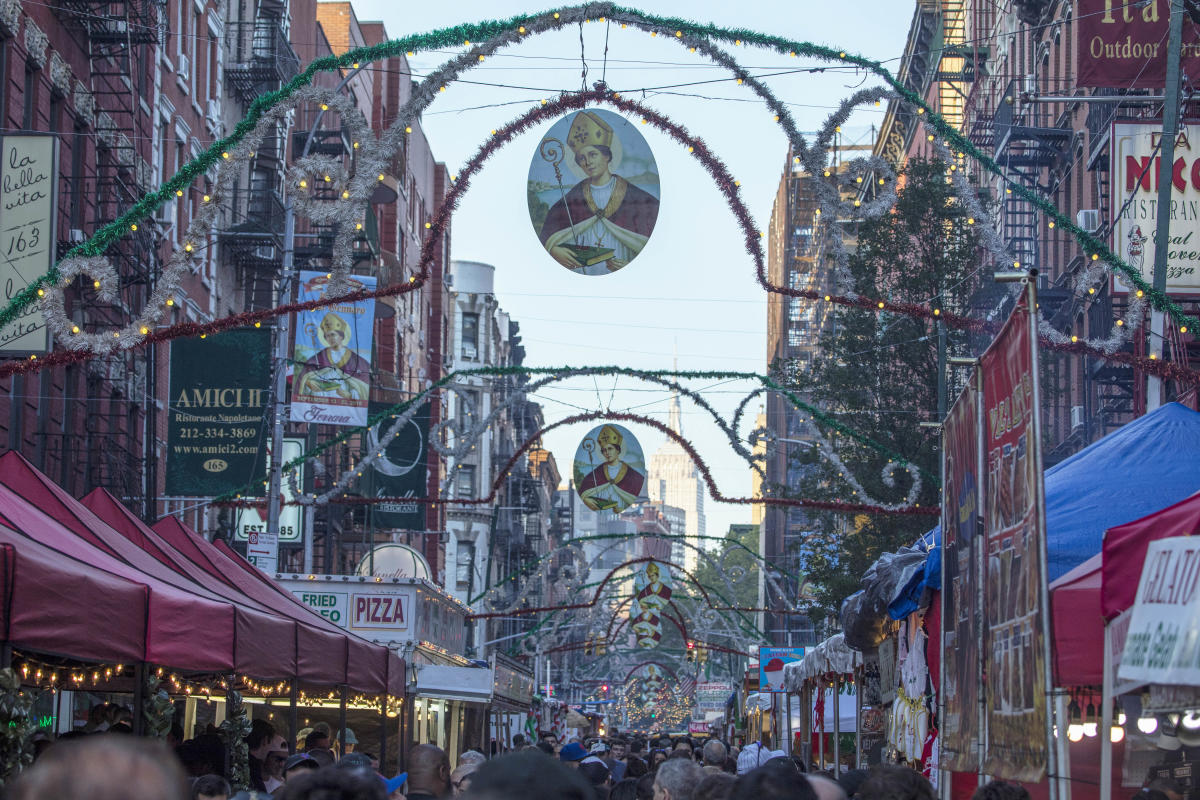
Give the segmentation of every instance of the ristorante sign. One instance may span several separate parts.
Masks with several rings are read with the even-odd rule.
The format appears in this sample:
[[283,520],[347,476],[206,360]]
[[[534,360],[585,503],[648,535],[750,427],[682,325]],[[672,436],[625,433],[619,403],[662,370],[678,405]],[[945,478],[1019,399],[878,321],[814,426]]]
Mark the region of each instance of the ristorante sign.
[[[1078,33],[1077,58],[1077,86],[1123,89],[1163,89],[1166,79],[1166,52],[1171,2],[1167,0],[1080,0],[1074,18]],[[1188,75],[1200,75],[1200,29],[1184,14],[1181,69]]]

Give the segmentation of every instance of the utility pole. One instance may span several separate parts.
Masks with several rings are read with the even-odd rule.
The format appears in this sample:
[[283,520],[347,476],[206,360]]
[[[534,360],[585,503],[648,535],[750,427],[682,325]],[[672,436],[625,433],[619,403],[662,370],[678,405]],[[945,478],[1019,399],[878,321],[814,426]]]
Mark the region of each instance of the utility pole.
[[[1184,0],[1171,0],[1167,60],[1165,97],[1158,180],[1158,199],[1152,286],[1158,294],[1165,295],[1173,171],[1175,142],[1178,132],[1181,75],[1180,62]],[[1151,312],[1150,358],[1162,359],[1165,328],[1165,313],[1154,308]],[[1147,412],[1157,409],[1162,403],[1162,379],[1151,374],[1147,379]]]

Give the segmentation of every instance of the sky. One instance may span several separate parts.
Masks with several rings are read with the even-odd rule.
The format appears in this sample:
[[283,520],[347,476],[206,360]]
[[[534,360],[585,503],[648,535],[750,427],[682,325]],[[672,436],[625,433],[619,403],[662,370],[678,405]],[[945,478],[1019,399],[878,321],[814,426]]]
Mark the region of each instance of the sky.
[[[650,369],[766,371],[766,293],[758,286],[735,219],[707,173],[684,148],[650,126],[640,126],[658,165],[661,197],[658,221],[644,250],[620,272],[597,276],[576,275],[557,265],[542,248],[530,221],[526,200],[527,174],[549,124],[515,139],[486,163],[453,218],[452,258],[494,264],[498,304],[519,322],[528,365],[550,367],[611,365]],[[455,174],[494,130],[562,91],[577,90],[602,78],[612,89],[649,106],[704,140],[741,183],[742,196],[760,230],[766,229],[787,153],[787,140],[762,102],[723,70],[665,38],[597,22],[531,39],[493,56],[442,92],[421,120],[435,156]],[[760,31],[836,47],[898,66],[915,6],[905,0],[652,3],[637,6],[649,13]],[[745,47],[732,49],[737,60],[789,105],[801,131],[814,132],[842,99],[878,80],[847,67],[818,73],[802,71],[828,64]],[[548,423],[585,411],[630,411],[666,422],[671,392],[628,379],[576,377],[537,393]],[[464,23],[535,13],[543,7],[501,0],[430,3],[407,0],[353,0],[359,21],[382,20],[391,38]],[[751,496],[751,470],[705,411],[684,400],[682,426],[726,496]],[[755,384],[745,381],[693,380],[686,382],[727,418]],[[578,443],[591,426],[582,422],[552,431],[545,441],[566,477]],[[730,524],[750,522],[751,507],[706,500],[708,535],[724,535]],[[884,109],[868,106],[842,126],[846,144],[869,143]],[[410,61],[416,78],[428,73],[453,55],[448,51],[420,52]],[[664,442],[664,435],[647,426],[628,422],[648,457]],[[762,397],[750,399],[739,436],[748,437]]]

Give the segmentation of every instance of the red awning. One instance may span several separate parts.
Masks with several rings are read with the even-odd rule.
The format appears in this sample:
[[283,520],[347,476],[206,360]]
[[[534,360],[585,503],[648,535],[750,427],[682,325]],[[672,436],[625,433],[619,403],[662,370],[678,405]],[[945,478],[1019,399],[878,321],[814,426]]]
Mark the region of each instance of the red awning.
[[396,654],[341,629],[307,609],[291,595],[231,551],[226,553],[168,517],[152,530],[106,492],[94,491],[84,503],[72,498],[16,452],[0,454],[0,624],[6,640],[15,647],[81,660],[150,663],[191,672],[242,672],[258,680],[297,679],[304,685],[345,685],[354,692],[404,694],[405,664]]
[[1105,619],[1111,619],[1134,604],[1148,544],[1152,541],[1169,537],[1200,534],[1200,492],[1155,513],[1125,524],[1108,529],[1103,540],[1103,577],[1101,591],[1101,606]]
[[1101,565],[1102,556],[1098,554],[1053,582],[1050,587],[1053,639],[1054,678],[1056,686],[1083,685],[1100,685],[1102,681],[1104,622],[1100,612]]

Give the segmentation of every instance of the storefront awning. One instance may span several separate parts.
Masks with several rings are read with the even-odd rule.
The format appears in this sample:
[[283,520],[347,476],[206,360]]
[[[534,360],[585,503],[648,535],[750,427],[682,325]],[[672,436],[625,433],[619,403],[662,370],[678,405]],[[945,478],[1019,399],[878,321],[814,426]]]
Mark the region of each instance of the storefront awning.
[[482,703],[489,703],[492,698],[494,676],[491,668],[469,667],[423,664],[418,667],[415,689],[415,695],[420,698],[451,700]]

